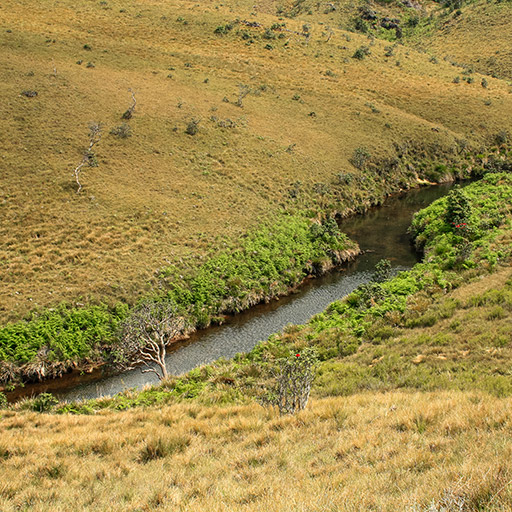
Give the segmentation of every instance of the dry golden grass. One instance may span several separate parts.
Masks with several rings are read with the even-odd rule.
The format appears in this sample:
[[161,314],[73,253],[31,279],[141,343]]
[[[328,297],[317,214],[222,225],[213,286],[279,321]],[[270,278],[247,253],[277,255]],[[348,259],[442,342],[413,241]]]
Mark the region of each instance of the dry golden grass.
[[476,393],[446,392],[434,394],[392,392],[384,394],[362,394],[344,398],[331,398],[312,401],[306,410],[294,417],[282,417],[257,405],[201,408],[195,405],[178,404],[162,408],[100,414],[92,417],[60,416],[6,412],[0,417],[2,478],[0,484],[0,509],[5,512],[17,510],[78,510],[285,511],[404,511],[428,504],[452,493],[465,498],[469,510],[503,511],[512,509],[511,464],[512,401]]
[[[492,105],[483,105],[490,93],[477,84],[452,84],[454,68],[446,62],[431,64],[428,55],[398,46],[392,58],[384,57],[386,42],[377,40],[371,47],[372,55],[361,61],[350,58],[359,46],[370,44],[366,37],[337,30],[327,43],[323,26],[313,22],[308,46],[301,35],[286,33],[291,41],[273,39],[274,51],[265,50],[265,39],[248,46],[234,30],[225,37],[213,34],[215,28],[236,18],[255,20],[267,27],[278,20],[270,3],[251,17],[252,5],[215,5],[174,0],[86,2],[77,7],[72,1],[6,0],[0,10],[0,22],[5,29],[0,34],[0,115],[4,122],[0,137],[2,179],[0,183],[0,321],[15,320],[33,309],[67,300],[78,304],[93,300],[129,300],[150,290],[152,273],[167,264],[192,265],[209,251],[292,203],[287,191],[291,183],[301,181],[307,191],[315,182],[329,185],[338,171],[355,171],[349,161],[355,148],[366,145],[377,158],[394,154],[393,142],[422,140],[428,159],[453,149],[458,138],[479,146],[498,132],[511,128],[512,97],[505,82],[491,79]],[[90,121],[103,122],[106,132],[96,149],[99,165],[82,172],[83,192],[77,196],[72,172],[88,142],[87,126]],[[133,135],[125,140],[109,135],[110,129],[121,124],[121,116],[131,103],[129,88],[135,90],[138,102],[133,119],[129,121]],[[253,92],[245,98],[243,109],[234,105],[239,83],[248,84]],[[193,137],[183,133],[190,118],[200,119],[199,133]],[[237,121],[236,129],[219,128],[210,116]],[[299,32],[305,19],[285,20],[288,28]],[[19,94],[25,90],[36,90],[39,96],[30,99]],[[249,32],[261,35],[264,29],[246,28]]]
[[[481,73],[506,79],[510,79],[512,72],[512,54],[510,50],[510,41],[512,37],[512,28],[510,22],[510,17],[512,10],[510,3],[506,2],[474,2],[464,7],[460,16],[450,16],[444,20],[439,31],[435,31],[424,42],[430,51],[453,62],[466,65]],[[492,98],[492,89],[488,93]]]

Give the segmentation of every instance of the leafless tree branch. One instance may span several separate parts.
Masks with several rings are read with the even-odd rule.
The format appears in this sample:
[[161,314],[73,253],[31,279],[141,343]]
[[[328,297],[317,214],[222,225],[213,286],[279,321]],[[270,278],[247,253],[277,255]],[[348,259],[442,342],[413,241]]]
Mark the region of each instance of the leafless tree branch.
[[97,123],[91,123],[89,126],[89,145],[87,149],[84,153],[81,161],[78,165],[74,170],[73,173],[76,182],[78,186],[77,193],[80,193],[82,189],[82,185],[80,181],[80,173],[82,169],[86,164],[90,166],[95,166],[95,160],[94,155],[92,151],[93,147],[100,142],[102,135],[102,129],[101,124]]
[[132,98],[132,104],[124,113],[122,117],[122,119],[127,120],[131,119],[133,116],[137,101],[136,100],[135,93],[131,90],[133,89],[129,89],[130,94],[131,92]]
[[153,372],[161,379],[167,378],[168,374],[165,362],[168,345],[175,337],[184,332],[187,325],[185,319],[179,315],[178,308],[174,303],[164,302],[149,302],[141,304],[124,323],[121,329],[119,344],[115,347],[113,364],[117,369],[122,371],[132,369],[138,366],[146,366],[140,371],[144,373]]

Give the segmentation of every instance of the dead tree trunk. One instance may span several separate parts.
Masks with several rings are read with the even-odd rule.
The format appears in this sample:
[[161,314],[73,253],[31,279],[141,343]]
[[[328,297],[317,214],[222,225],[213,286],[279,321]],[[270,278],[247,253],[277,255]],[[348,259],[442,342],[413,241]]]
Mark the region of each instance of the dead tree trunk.
[[96,144],[100,142],[102,135],[102,129],[100,123],[92,123],[89,127],[90,132],[89,135],[90,139],[88,148],[84,153],[81,161],[78,165],[74,170],[73,173],[76,182],[78,186],[77,193],[80,193],[82,189],[82,185],[80,181],[80,174],[82,169],[86,164],[90,166],[95,166],[95,158],[92,149]]
[[122,116],[122,119],[127,120],[131,119],[133,116],[137,101],[136,100],[135,93],[130,89],[129,88],[129,92],[131,92],[132,98],[132,105],[126,110]]
[[235,105],[242,108],[243,106],[243,99],[250,93],[250,89],[248,85],[239,84],[239,89],[237,102],[236,100]]

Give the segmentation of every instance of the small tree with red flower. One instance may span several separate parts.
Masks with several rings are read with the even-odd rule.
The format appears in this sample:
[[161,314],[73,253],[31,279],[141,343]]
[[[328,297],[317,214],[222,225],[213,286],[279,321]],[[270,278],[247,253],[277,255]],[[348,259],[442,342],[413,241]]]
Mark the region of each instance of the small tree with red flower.
[[315,368],[318,361],[318,357],[315,350],[311,348],[305,348],[300,353],[296,353],[286,358],[281,358],[276,361],[278,367],[272,371],[273,376],[275,379],[275,383],[264,403],[271,405],[278,406],[280,414],[293,414],[305,408],[307,404],[315,374]]
[[464,230],[468,227],[469,221],[471,214],[471,205],[469,199],[459,185],[455,185],[447,196],[447,205],[445,217],[445,221],[449,224],[456,230],[460,232]]
[[472,246],[470,241],[473,234],[473,230],[470,221],[472,210],[470,201],[460,186],[456,185],[449,193],[447,197],[447,205],[445,217],[445,221],[450,224],[453,231],[459,237],[456,245],[458,252],[456,260],[456,265],[461,265],[471,256]]

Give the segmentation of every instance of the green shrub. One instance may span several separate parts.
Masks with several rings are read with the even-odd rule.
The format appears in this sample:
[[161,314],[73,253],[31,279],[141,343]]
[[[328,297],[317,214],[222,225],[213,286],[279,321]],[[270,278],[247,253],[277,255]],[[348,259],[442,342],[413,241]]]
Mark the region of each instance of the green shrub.
[[369,161],[371,157],[371,153],[369,151],[366,147],[359,147],[354,150],[354,152],[350,161],[355,167],[359,169],[363,169],[368,161]]
[[51,393],[42,393],[32,400],[30,409],[36,412],[46,412],[52,409],[58,403],[58,399],[54,397]]
[[372,281],[379,283],[389,280],[391,276],[391,262],[387,259],[382,259],[376,264],[372,279]]
[[131,127],[126,123],[122,123],[122,124],[118,126],[111,129],[110,134],[116,137],[124,139],[127,138],[131,137],[132,133],[131,132]]
[[264,403],[277,406],[279,410],[280,414],[293,414],[302,410],[306,407],[315,373],[315,367],[318,361],[318,354],[313,348],[306,348],[299,352],[284,358],[276,360],[277,368],[272,372],[277,382],[264,400]]
[[233,25],[229,23],[227,24],[218,26],[214,31],[215,34],[224,35],[231,31],[233,29]]
[[446,206],[445,221],[449,224],[460,229],[464,229],[458,226],[465,226],[465,230],[467,228],[472,211],[470,201],[461,188],[456,184],[450,191],[446,199]]
[[185,133],[189,135],[193,136],[197,134],[199,129],[199,123],[200,121],[194,118],[189,121],[185,130]]
[[369,47],[365,46],[360,46],[362,47],[358,48],[352,56],[352,58],[359,60],[363,60],[366,56],[372,55],[371,54]]
[[30,320],[10,324],[0,329],[0,361],[10,361],[20,363],[25,363],[33,361],[41,349],[46,349],[48,361],[76,361],[86,357],[93,356],[99,346],[109,344],[113,339],[121,320],[125,318],[129,307],[125,305],[119,305],[112,309],[104,305],[80,309],[70,308],[65,304],[60,304],[57,308],[33,315]]

